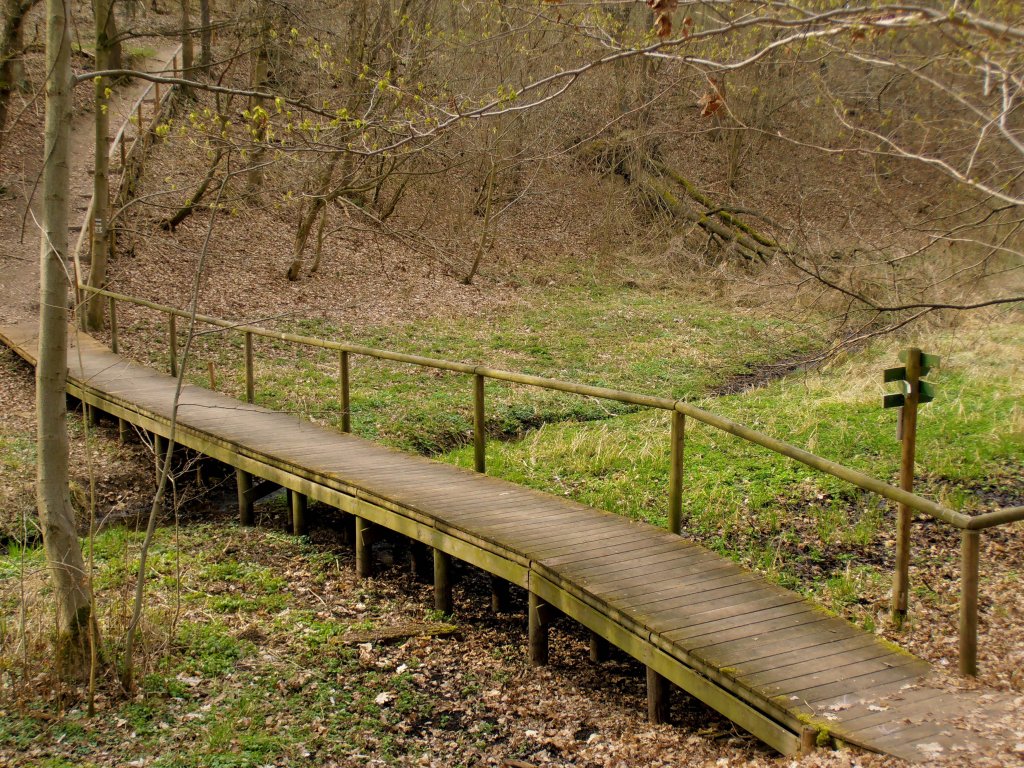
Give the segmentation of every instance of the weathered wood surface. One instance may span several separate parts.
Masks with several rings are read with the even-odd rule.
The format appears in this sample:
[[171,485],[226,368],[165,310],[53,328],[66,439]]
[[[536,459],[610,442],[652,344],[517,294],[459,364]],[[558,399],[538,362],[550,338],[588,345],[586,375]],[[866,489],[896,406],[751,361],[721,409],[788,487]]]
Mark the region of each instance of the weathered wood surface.
[[[957,719],[972,709],[1005,710],[976,693],[940,693],[929,680],[929,665],[820,610],[796,595],[685,539],[663,530],[476,473],[403,453],[197,387],[185,385],[179,402],[176,441],[295,492],[295,498],[324,501],[356,516],[361,569],[369,574],[373,524],[383,525],[434,548],[439,571],[438,598],[443,610],[450,608],[447,557],[454,556],[531,590],[531,659],[546,657],[548,610],[558,609],[643,662],[654,685],[652,705],[663,713],[662,679],[676,683],[783,753],[797,752],[808,724],[850,743],[913,760],[934,758],[937,749],[966,756],[982,737],[957,725]],[[174,384],[171,377],[124,360],[88,336],[79,334],[69,354],[69,391],[85,402],[164,437],[168,436]],[[35,326],[0,327],[0,339],[31,363],[35,356]],[[301,523],[304,501],[295,510]]]

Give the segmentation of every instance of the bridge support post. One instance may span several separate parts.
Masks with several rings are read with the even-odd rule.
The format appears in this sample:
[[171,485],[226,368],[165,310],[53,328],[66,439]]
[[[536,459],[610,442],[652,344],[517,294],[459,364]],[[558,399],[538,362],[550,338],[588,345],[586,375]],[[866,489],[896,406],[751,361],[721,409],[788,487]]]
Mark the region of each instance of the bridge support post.
[[442,551],[435,548],[433,552],[434,596],[434,605],[436,610],[446,614],[451,614],[453,607],[451,573],[452,562],[450,556]]
[[127,441],[130,430],[130,425],[128,421],[122,418],[118,418],[118,440],[121,445],[127,442]]
[[431,577],[433,564],[428,562],[427,554],[428,548],[420,542],[415,540],[410,540],[409,545],[409,553],[410,567],[412,574],[414,580],[419,583],[426,583]]
[[668,680],[649,666],[646,668],[647,690],[647,704],[648,720],[653,724],[661,724],[669,722],[671,688]]
[[817,747],[817,742],[818,730],[810,726],[805,726],[802,730],[800,736],[800,754],[809,754],[815,751]]
[[533,666],[544,666],[548,664],[549,654],[548,629],[551,619],[551,606],[534,593],[530,591],[528,609],[528,653],[529,663]]
[[508,583],[503,579],[494,575],[490,575],[491,589],[491,604],[492,612],[497,613],[506,613],[509,609],[509,596]]
[[197,454],[195,461],[195,470],[196,482],[200,487],[205,488],[209,486],[210,482],[209,468],[207,462],[202,456],[201,454]]
[[[908,388],[901,411],[901,454],[900,487],[907,492],[913,492],[918,408],[920,401],[920,381],[922,365],[922,351],[915,348],[907,351],[905,375]],[[899,504],[897,516],[894,577],[891,599],[891,612],[893,622],[897,628],[901,628],[907,616],[909,603],[909,569],[911,546],[912,509],[904,504]]]
[[160,435],[153,433],[153,440],[156,483],[159,484],[164,461],[168,446],[168,441]]
[[485,410],[485,377],[477,373],[474,377],[474,465],[476,472],[486,473],[486,433]]
[[306,522],[307,500],[306,495],[292,490],[290,493],[290,507],[292,522],[292,531],[294,535],[298,536],[306,534]]
[[595,632],[590,631],[590,642],[589,657],[592,663],[600,663],[608,659],[608,642],[602,636]]
[[373,524],[358,515],[355,519],[355,542],[356,564],[356,575],[360,578],[366,578],[372,575],[373,560],[371,536]]
[[240,469],[235,469],[240,523],[241,525],[250,526],[254,524],[253,505],[252,476],[247,472]]
[[169,361],[169,372],[171,376],[176,378],[178,375],[177,350],[177,339],[176,316],[172,311],[168,316]]

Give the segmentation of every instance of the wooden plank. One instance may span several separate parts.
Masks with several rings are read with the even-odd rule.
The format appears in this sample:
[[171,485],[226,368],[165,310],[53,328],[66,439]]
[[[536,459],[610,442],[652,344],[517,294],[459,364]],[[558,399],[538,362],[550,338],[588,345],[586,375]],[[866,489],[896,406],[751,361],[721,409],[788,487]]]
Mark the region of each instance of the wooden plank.
[[915,658],[903,665],[863,674],[833,682],[826,682],[786,693],[812,703],[819,700],[835,698],[849,691],[869,691],[875,686],[887,683],[898,683],[920,678],[926,668],[922,669],[924,663]]
[[755,636],[766,631],[796,625],[812,624],[820,615],[802,601],[797,601],[778,606],[732,615],[709,622],[704,622],[670,631],[658,631],[666,638],[685,647],[698,647],[710,640],[721,642]]
[[619,544],[628,541],[644,541],[649,540],[647,534],[640,530],[624,527],[616,530],[610,534],[599,537],[594,536],[588,529],[581,526],[573,536],[557,541],[552,541],[545,538],[524,540],[520,539],[516,542],[525,547],[529,547],[535,559],[545,562],[551,557],[572,553],[592,551],[604,545]]
[[595,594],[600,595],[603,588],[623,583],[655,583],[672,581],[678,569],[673,567],[672,560],[643,564],[626,572],[613,572],[608,574],[594,573],[587,577],[576,575],[566,576],[580,585]]
[[673,598],[660,600],[643,605],[630,600],[622,602],[629,605],[629,610],[643,615],[646,620],[653,621],[666,614],[680,610],[691,610],[706,603],[722,599],[763,592],[763,586],[756,582],[737,578],[731,579],[716,580],[710,583],[722,585],[709,588],[708,583],[700,581],[698,576],[691,580],[684,581],[679,584],[678,594]]
[[[949,694],[929,688],[927,689],[914,689],[883,700],[866,699],[868,703],[843,711],[837,726],[842,728],[843,732],[851,733],[872,728],[878,725],[891,725],[898,722],[915,723],[923,722],[937,712],[947,711],[962,712],[962,704]],[[867,709],[874,705],[875,711]]]
[[704,563],[688,567],[684,564],[675,569],[669,564],[661,563],[651,567],[634,571],[622,576],[611,574],[606,578],[596,575],[587,578],[577,577],[578,583],[594,594],[604,596],[612,592],[628,587],[644,587],[653,588],[661,584],[677,583],[694,578],[698,578]]
[[[498,497],[484,489],[462,490],[462,499],[457,502],[444,502],[440,497],[431,500],[431,506],[440,514],[450,519],[471,519],[476,514],[489,513],[494,514],[513,509],[538,512],[537,507],[531,507],[529,500],[508,496]],[[413,506],[428,507],[424,502],[412,502]]]
[[481,518],[452,515],[444,508],[438,515],[455,524],[484,532],[491,536],[514,539],[520,544],[520,536],[526,529],[538,535],[540,530],[555,527],[563,527],[569,522],[562,513],[540,513],[511,504],[506,509],[490,510]]
[[617,542],[627,540],[641,540],[644,534],[633,531],[617,531],[601,536],[595,536],[593,532],[582,526],[577,526],[576,530],[556,541],[552,540],[549,536],[535,536],[531,534],[516,537],[516,546],[523,551],[529,551],[533,560],[544,561],[547,552],[556,549],[560,552],[578,550],[582,551],[586,548],[592,548],[597,545],[598,537],[604,542]]
[[[757,625],[714,636],[704,636],[692,639],[686,646],[713,665],[731,667],[745,660],[755,659],[786,648],[803,647],[820,644],[828,636],[822,633],[834,631],[835,639],[851,636],[831,627],[835,622],[819,613],[814,617],[789,617],[771,622],[767,626]],[[674,639],[665,633],[666,640],[675,644]],[[812,620],[800,622],[801,618]]]
[[746,586],[759,586],[759,582],[723,561],[713,566],[699,569],[692,573],[684,573],[670,585],[657,587],[649,585],[626,587],[621,590],[608,590],[603,593],[608,600],[625,603],[636,609],[645,611],[652,610],[658,603],[689,599],[694,593],[703,592],[711,593],[718,589],[742,584]]
[[[651,545],[651,541],[646,536],[644,539],[626,544],[598,542],[599,546],[595,549],[584,552],[575,551],[558,557],[543,559],[548,567],[574,568],[579,567],[587,567],[587,564],[593,561],[603,561],[607,558],[615,557],[627,552],[640,550]],[[681,539],[682,544],[680,549],[687,549],[693,551],[701,551],[696,545]]]
[[945,722],[930,722],[919,725],[903,728],[898,727],[891,730],[878,729],[878,733],[872,735],[871,742],[878,745],[881,749],[895,753],[907,760],[918,762],[936,757],[927,751],[918,749],[918,745],[939,741],[936,737],[952,731],[950,724]]
[[681,572],[683,568],[690,568],[696,565],[713,562],[706,553],[697,548],[681,549],[675,544],[651,544],[649,547],[629,553],[624,553],[619,559],[604,561],[593,561],[581,566],[567,566],[560,569],[574,578],[588,579],[600,577],[610,579],[627,576],[639,570],[657,565],[664,565],[669,571]]
[[783,651],[781,653],[746,662],[741,662],[735,666],[738,676],[745,680],[748,675],[752,675],[776,669],[783,669],[795,664],[818,659],[823,659],[845,651],[881,645],[873,636],[865,634],[839,640],[832,640],[809,648]]
[[[744,620],[758,621],[768,617],[788,615],[785,611],[790,605],[806,609],[806,602],[796,594],[784,595],[758,590],[727,597],[703,601],[681,608],[675,608],[655,614],[646,614],[647,626],[660,633],[691,631],[696,635],[734,627]],[[769,615],[768,611],[779,611]],[[677,638],[683,642],[685,638]]]
[[[657,543],[667,543],[674,542],[684,546],[697,547],[694,543],[675,535],[641,522],[621,517],[612,513],[591,511],[587,514],[576,514],[578,520],[589,523],[590,521],[605,522],[623,535],[627,534],[642,533],[649,541]],[[545,561],[550,561],[555,565],[562,565],[572,561],[564,563],[557,562],[560,557],[573,555],[573,550],[559,551],[556,542],[550,549],[545,551],[544,555]]]
[[790,664],[775,667],[760,673],[741,675],[744,682],[749,685],[762,687],[770,685],[782,684],[808,674],[817,674],[824,670],[832,674],[834,670],[837,677],[843,674],[852,664],[875,660],[881,660],[900,655],[888,648],[884,644],[876,642],[871,644],[842,650],[830,655],[804,659]]
[[[523,535],[528,531],[531,536],[541,536],[540,532],[534,529],[534,525],[563,525],[572,523],[573,515],[561,509],[540,509],[529,505],[528,501],[510,498],[506,498],[498,502],[483,502],[475,509],[461,513],[457,512],[453,514],[447,507],[443,507],[444,515],[463,524],[487,529],[498,534],[509,529]],[[520,527],[525,520],[531,524],[530,528],[524,529]]]
[[862,660],[839,658],[834,665],[775,682],[758,684],[759,687],[771,696],[796,694],[797,695],[821,685],[847,683],[865,676],[897,669],[916,674],[915,670],[902,669],[918,661],[903,655],[890,652],[888,655]]

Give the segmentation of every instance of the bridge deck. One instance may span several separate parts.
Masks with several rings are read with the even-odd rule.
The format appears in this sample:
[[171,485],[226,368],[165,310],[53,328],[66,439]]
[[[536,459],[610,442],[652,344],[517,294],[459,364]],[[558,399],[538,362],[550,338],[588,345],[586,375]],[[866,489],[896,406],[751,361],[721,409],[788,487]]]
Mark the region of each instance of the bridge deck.
[[[806,728],[824,729],[844,741],[911,759],[927,758],[935,748],[970,749],[971,734],[952,725],[952,717],[965,714],[962,700],[929,688],[929,665],[824,612],[800,597],[693,543],[654,527],[486,476],[391,449],[197,387],[185,385],[180,400],[176,441],[235,467],[401,533],[519,585],[608,640],[783,753],[797,752]],[[88,336],[81,336],[69,355],[69,391],[89,404],[167,438],[175,379],[125,360]],[[0,330],[0,339],[31,363],[35,361],[35,326],[23,325]]]

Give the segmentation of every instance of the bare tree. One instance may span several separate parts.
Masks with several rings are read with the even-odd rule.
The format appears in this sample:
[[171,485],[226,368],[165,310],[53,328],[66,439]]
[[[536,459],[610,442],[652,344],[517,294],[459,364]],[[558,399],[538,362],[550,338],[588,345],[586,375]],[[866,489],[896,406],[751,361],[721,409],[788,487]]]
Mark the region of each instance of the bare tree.
[[69,494],[68,475],[69,450],[66,423],[67,334],[68,324],[68,153],[71,109],[70,8],[65,0],[46,0],[46,52],[47,64],[44,160],[42,181],[43,201],[40,274],[40,312],[37,371],[36,376],[38,441],[37,478],[37,506],[57,607],[56,652],[62,673],[70,677],[84,677],[90,663],[89,643],[95,624],[86,569],[76,529],[75,517]]
[[[108,257],[111,243],[109,231],[109,122],[108,103],[109,79],[99,76],[94,79],[94,151],[93,204],[90,271],[88,279],[89,285],[96,288],[105,288]],[[110,61],[111,42],[107,36],[110,28],[108,18],[113,15],[113,0],[94,0],[96,70],[112,68]],[[90,294],[87,303],[85,328],[96,332],[102,328],[104,317],[104,298],[95,294]]]
[[0,144],[2,144],[2,133],[6,127],[11,93],[15,89],[25,87],[24,72],[21,62],[24,45],[23,39],[25,18],[39,0],[4,0],[4,13],[2,30],[0,30]]
[[201,28],[199,69],[203,74],[208,75],[212,64],[212,43],[211,0],[200,0],[200,22]]

